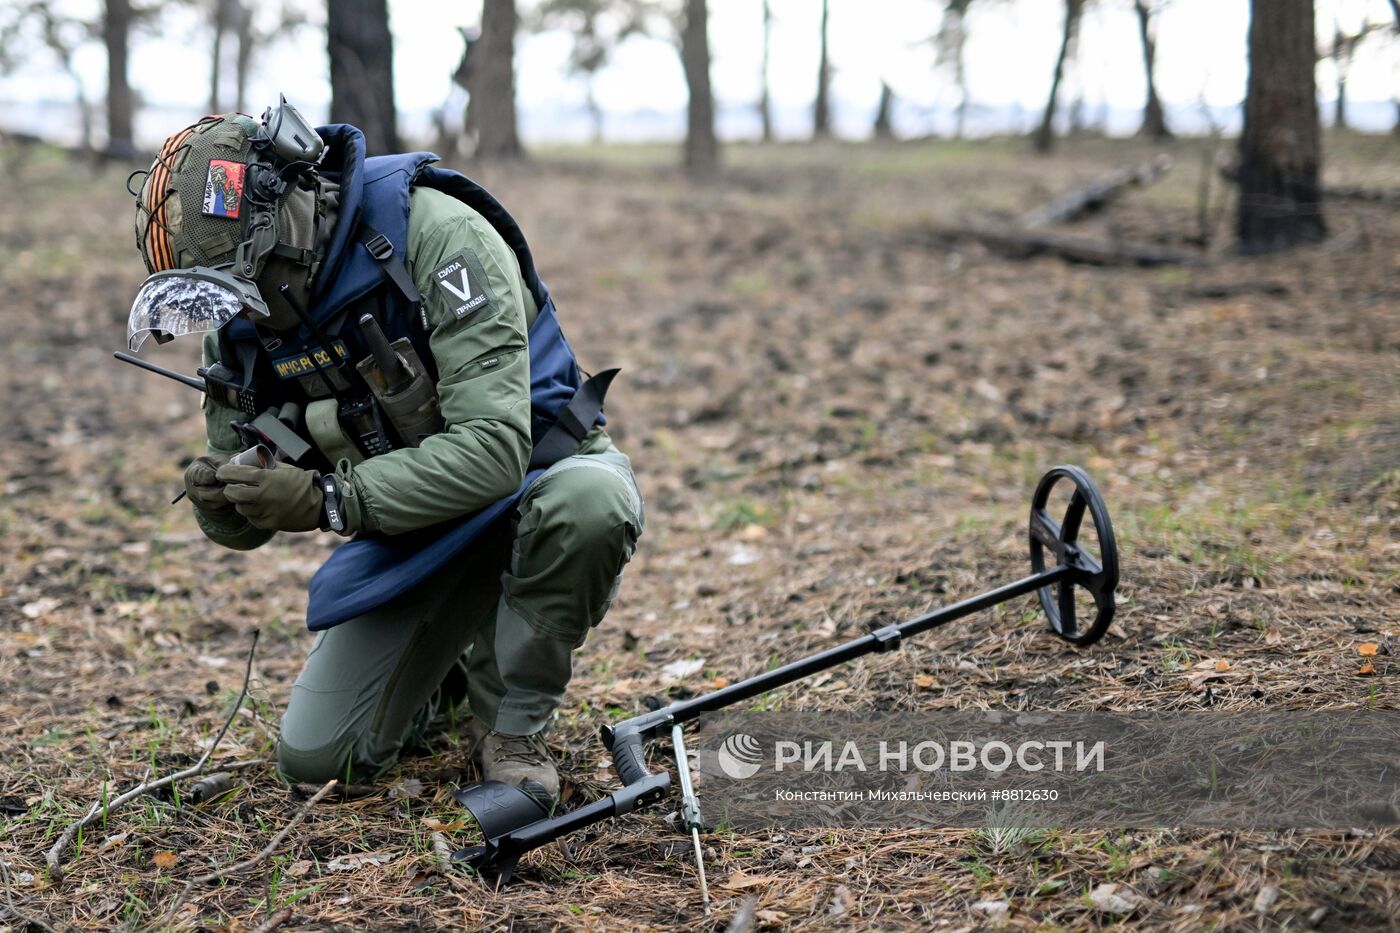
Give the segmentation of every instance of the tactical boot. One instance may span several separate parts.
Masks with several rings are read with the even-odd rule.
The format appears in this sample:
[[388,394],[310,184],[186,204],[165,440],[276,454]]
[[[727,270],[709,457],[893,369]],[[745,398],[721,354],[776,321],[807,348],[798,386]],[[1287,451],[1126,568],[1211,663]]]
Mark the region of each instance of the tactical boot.
[[523,789],[547,808],[551,808],[559,796],[560,782],[556,766],[543,740],[541,733],[519,736],[487,729],[480,721],[474,719],[471,724],[475,742],[474,757],[481,768],[484,780],[497,780]]

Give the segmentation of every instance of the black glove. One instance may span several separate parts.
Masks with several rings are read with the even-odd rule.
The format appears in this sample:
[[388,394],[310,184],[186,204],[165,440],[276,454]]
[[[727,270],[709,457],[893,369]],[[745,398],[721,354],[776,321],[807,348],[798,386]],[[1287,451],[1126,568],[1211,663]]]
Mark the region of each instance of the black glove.
[[321,527],[324,503],[324,496],[318,484],[319,477],[317,473],[286,464],[270,469],[228,463],[217,470],[217,479],[225,484],[224,496],[255,528],[294,532],[315,530]]

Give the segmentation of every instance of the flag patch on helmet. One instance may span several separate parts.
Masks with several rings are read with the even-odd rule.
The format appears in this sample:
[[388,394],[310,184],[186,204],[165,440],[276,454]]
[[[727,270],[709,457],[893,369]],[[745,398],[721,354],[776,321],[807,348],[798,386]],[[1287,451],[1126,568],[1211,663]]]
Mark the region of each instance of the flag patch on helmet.
[[240,162],[216,159],[210,161],[204,195],[202,213],[207,216],[237,218],[244,185],[246,165]]

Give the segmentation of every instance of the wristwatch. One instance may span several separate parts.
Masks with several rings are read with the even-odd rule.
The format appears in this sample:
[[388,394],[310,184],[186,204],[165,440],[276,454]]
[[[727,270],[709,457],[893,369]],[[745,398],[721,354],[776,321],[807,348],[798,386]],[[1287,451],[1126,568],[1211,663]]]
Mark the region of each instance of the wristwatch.
[[323,475],[320,479],[320,484],[323,495],[323,516],[326,526],[329,530],[342,535],[346,533],[346,524],[338,485],[334,475]]

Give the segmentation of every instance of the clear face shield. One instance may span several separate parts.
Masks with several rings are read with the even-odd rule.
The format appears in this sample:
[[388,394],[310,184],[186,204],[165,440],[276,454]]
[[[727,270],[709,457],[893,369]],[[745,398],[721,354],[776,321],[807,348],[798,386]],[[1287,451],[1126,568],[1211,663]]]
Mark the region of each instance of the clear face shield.
[[198,266],[187,270],[169,270],[153,274],[145,280],[134,301],[128,318],[128,349],[137,351],[149,335],[155,334],[159,343],[188,334],[216,330],[243,313],[255,322],[268,318],[269,310],[254,283],[221,269]]

